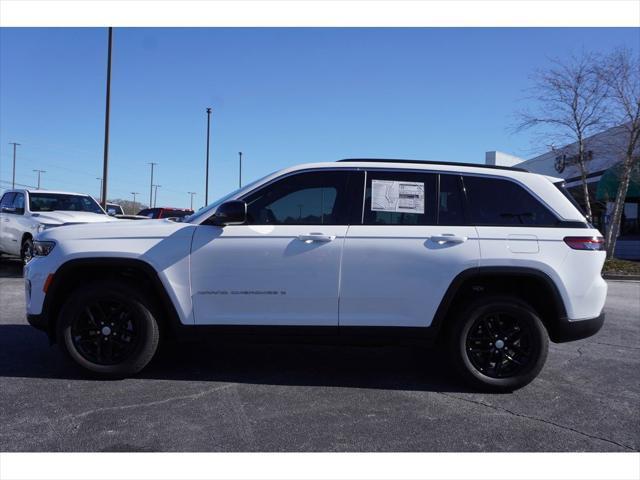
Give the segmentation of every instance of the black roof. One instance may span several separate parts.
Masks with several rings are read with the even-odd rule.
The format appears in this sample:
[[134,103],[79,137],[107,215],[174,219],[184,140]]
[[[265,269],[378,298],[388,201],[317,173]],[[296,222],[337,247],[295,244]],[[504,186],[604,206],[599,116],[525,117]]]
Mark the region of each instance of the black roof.
[[342,159],[337,162],[359,162],[400,163],[425,164],[432,165],[458,166],[506,170],[525,172],[529,172],[526,169],[518,167],[499,166],[491,165],[470,163],[424,160],[400,159],[363,158],[352,158],[348,159]]

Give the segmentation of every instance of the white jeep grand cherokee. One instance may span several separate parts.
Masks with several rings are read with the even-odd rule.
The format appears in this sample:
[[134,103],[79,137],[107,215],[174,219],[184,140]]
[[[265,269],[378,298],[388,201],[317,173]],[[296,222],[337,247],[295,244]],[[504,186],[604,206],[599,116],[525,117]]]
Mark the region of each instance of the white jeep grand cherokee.
[[266,341],[313,339],[323,342],[387,342],[415,344],[437,343],[446,346],[458,371],[479,389],[511,390],[524,386],[535,378],[545,363],[549,341],[562,342],[591,336],[602,327],[607,286],[600,274],[605,257],[602,236],[585,219],[557,180],[516,169],[415,161],[358,159],[298,166],[279,171],[230,194],[180,223],[168,221],[119,222],[76,226],[42,231],[35,243],[35,259],[26,266],[27,315],[31,324],[47,332],[81,367],[106,376],[131,376],[145,367],[156,353],[161,335],[172,337],[209,333],[226,340],[243,334]]
[[39,232],[49,228],[72,224],[114,221],[90,195],[66,192],[38,190],[18,189],[6,191],[0,199],[0,253],[16,256],[20,256],[25,263],[33,257],[33,240]]

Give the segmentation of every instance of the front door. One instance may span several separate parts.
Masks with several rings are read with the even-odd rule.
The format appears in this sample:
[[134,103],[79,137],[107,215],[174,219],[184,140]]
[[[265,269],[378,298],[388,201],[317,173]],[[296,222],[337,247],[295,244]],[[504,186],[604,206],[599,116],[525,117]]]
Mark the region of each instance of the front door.
[[338,292],[341,254],[348,225],[350,200],[349,178],[356,174],[346,170],[323,171],[297,173],[283,178],[262,187],[246,196],[248,220],[246,224],[221,227],[200,224],[195,233],[192,246],[191,263],[192,294],[196,324],[259,325],[297,325],[338,326]]

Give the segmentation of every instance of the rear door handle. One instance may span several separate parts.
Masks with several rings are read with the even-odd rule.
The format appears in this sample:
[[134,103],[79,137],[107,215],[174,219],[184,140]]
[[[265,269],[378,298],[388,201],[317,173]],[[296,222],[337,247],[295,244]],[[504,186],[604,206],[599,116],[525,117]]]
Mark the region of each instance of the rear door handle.
[[298,239],[306,243],[319,242],[328,242],[333,241],[336,237],[332,235],[327,235],[320,233],[308,233],[304,234],[298,235]]
[[452,243],[461,243],[465,242],[468,238],[464,236],[460,236],[452,234],[443,234],[439,235],[435,235],[430,237],[431,240],[439,244]]

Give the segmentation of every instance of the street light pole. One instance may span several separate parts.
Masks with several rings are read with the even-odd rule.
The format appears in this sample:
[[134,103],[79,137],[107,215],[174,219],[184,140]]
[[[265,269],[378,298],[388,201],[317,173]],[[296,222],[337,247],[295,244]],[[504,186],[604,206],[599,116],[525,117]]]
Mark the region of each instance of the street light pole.
[[34,169],[33,172],[37,172],[37,189],[40,189],[41,183],[41,175],[42,173],[46,173],[46,171],[37,169]]
[[161,188],[161,185],[153,185],[154,188],[155,186],[155,193],[153,203],[153,208],[155,208],[157,203],[157,191],[160,186]]
[[96,177],[96,179],[100,181],[100,202],[98,202],[102,204],[102,199],[103,183],[103,178],[101,177]]
[[12,185],[12,189],[15,188],[15,179],[16,159],[16,147],[22,145],[16,142],[9,142],[9,144],[13,145],[13,168]]
[[104,147],[103,170],[103,179],[101,191],[101,199],[102,207],[106,210],[108,175],[108,164],[109,142],[110,106],[111,72],[112,58],[112,47],[113,27],[108,27],[108,48],[107,71],[106,96],[105,117],[105,130]]
[[153,186],[154,188],[153,182],[154,170],[154,166],[158,164],[154,162],[148,162],[151,166],[151,171],[150,190],[150,195],[149,208],[153,207]]
[[136,195],[140,194],[138,193],[140,192],[131,192],[131,193],[133,196],[133,214],[135,214],[136,209],[137,211],[136,204]]
[[187,192],[190,196],[190,209],[193,210],[193,198],[195,194],[196,196],[196,192]]
[[206,152],[206,163],[205,186],[205,207],[208,203],[208,197],[209,175],[209,166],[210,144],[210,121],[212,109],[207,107],[206,111],[207,115],[207,134],[206,139],[207,137]]
[[242,151],[238,152],[239,156],[239,188],[243,187],[242,186]]

